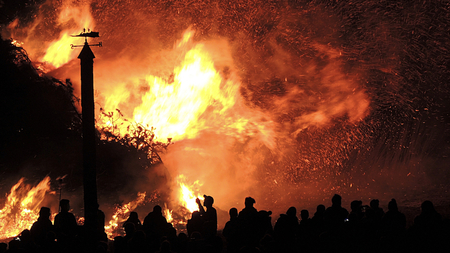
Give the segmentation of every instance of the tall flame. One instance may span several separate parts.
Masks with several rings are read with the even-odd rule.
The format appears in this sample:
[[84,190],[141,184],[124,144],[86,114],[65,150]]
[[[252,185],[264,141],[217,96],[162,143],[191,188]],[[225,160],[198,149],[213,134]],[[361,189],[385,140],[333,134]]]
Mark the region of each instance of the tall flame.
[[94,22],[91,15],[89,3],[79,6],[73,6],[71,1],[65,1],[63,5],[58,19],[58,23],[63,26],[69,26],[61,32],[59,38],[49,44],[45,54],[42,58],[41,61],[49,63],[56,68],[58,68],[73,59],[77,56],[77,51],[71,49],[69,45],[73,44],[74,38],[70,35],[78,34],[85,28],[94,28]]
[[44,199],[46,193],[50,191],[50,177],[46,176],[39,184],[34,187],[24,183],[24,178],[22,178],[12,187],[7,199],[4,207],[0,211],[0,239],[4,239],[16,236],[21,233],[25,229],[30,229],[32,225],[37,219],[39,215],[40,205]]
[[186,183],[187,179],[183,174],[179,174],[177,178],[177,182],[180,186],[179,191],[179,202],[180,204],[191,212],[198,211],[198,206],[196,202],[197,198],[201,200],[205,199],[197,192],[199,192],[199,188],[201,185],[198,180],[191,184],[192,185],[187,185]]
[[[272,150],[276,148],[275,138],[282,137],[280,143],[285,142],[288,147],[289,134],[296,135],[310,125],[326,125],[333,118],[348,114],[350,122],[355,122],[367,114],[369,103],[365,91],[361,89],[340,70],[340,52],[329,53],[329,47],[317,47],[316,51],[330,59],[330,63],[324,68],[306,64],[292,55],[293,60],[287,60],[292,56],[274,41],[272,56],[261,65],[250,66],[257,61],[267,59],[257,52],[251,52],[243,58],[250,58],[249,63],[241,62],[248,66],[240,66],[234,63],[235,58],[232,52],[237,53],[242,51],[232,50],[233,42],[220,38],[216,40],[212,36],[202,41],[194,41],[195,32],[189,28],[180,40],[175,43],[172,51],[151,46],[148,42],[154,39],[142,39],[145,43],[128,43],[132,40],[142,37],[153,37],[145,33],[151,25],[138,26],[135,30],[142,30],[142,33],[122,33],[115,19],[109,24],[104,16],[101,24],[110,32],[105,38],[121,46],[121,51],[105,53],[108,59],[102,62],[98,61],[95,68],[96,84],[101,99],[96,100],[106,112],[115,112],[118,108],[128,121],[151,127],[156,137],[160,140],[170,139],[177,141],[199,138],[201,132],[210,139],[220,136],[223,145],[219,148],[213,149],[219,145],[207,143],[197,150],[213,150],[211,156],[227,159],[221,151],[227,149],[225,136],[232,136],[230,143],[237,139],[255,151],[253,156],[246,152],[240,152],[234,164],[218,168],[214,166],[215,172],[209,173],[201,168],[199,173],[188,173],[199,166],[175,163],[167,169],[181,174],[177,179],[177,201],[191,212],[197,210],[196,198],[203,198],[198,192],[201,185],[198,180],[191,184],[181,173],[206,182],[225,182],[219,175],[230,175],[229,182],[233,179],[249,175],[259,166],[258,161],[265,161],[258,147],[265,146]],[[83,0],[79,6],[74,6],[72,0],[64,0],[57,22],[60,31],[58,39],[50,43],[41,43],[46,47],[44,56],[37,58],[59,68],[76,56],[77,50],[70,50],[69,45],[75,42],[69,34],[77,34],[84,28],[93,28],[94,22],[90,12],[90,0]],[[266,110],[253,103],[252,97],[258,98],[259,94],[253,94],[252,88],[241,95],[241,78],[249,74],[252,82],[254,75],[261,75],[251,85],[265,82],[270,75],[262,72],[269,67],[282,70],[275,77],[281,81],[277,86],[280,96],[270,96],[274,100],[266,103],[271,107]],[[311,78],[311,84],[318,83],[328,92],[305,99],[302,81],[308,82],[309,78],[298,78],[305,76],[310,77],[323,75],[321,78]],[[128,133],[126,124],[121,124],[111,118],[101,118],[96,121],[99,127],[103,126],[117,128],[121,136]],[[117,210],[107,229],[110,235],[116,230],[123,210]],[[218,173],[218,170],[232,170],[239,165],[244,168],[235,173]],[[212,194],[222,194],[222,199],[229,198],[229,194],[222,191],[217,186]],[[108,4],[101,0],[97,8],[96,17]],[[72,71],[70,78],[78,80],[79,72]],[[245,178],[246,183],[239,192],[244,192],[251,181]],[[288,67],[284,66],[298,60],[302,63]],[[122,18],[121,22],[129,22],[134,19]],[[166,217],[172,217],[168,208],[165,212]],[[133,2],[127,2],[132,8],[138,5]],[[287,80],[292,76],[296,79],[295,83]],[[115,8],[124,3],[110,4]],[[212,159],[211,164],[218,164],[217,160]],[[234,156],[235,152],[229,152],[228,157]],[[245,50],[246,44],[237,46]],[[289,117],[292,121],[285,121],[284,117]],[[127,28],[136,24],[128,23]],[[151,65],[156,60],[159,65]],[[188,149],[184,149],[184,154],[188,154]],[[295,71],[297,67],[305,70]],[[257,139],[254,143],[247,140]],[[138,56],[131,54],[138,51]],[[268,94],[270,90],[261,91]],[[132,45],[124,48],[124,44]],[[128,50],[136,47],[136,51]],[[114,34],[121,35],[113,38]],[[152,53],[158,56],[153,58]]]
[[[133,109],[133,121],[146,125],[155,127],[154,131],[157,137],[163,140],[170,138],[174,141],[196,138],[201,130],[212,129],[214,124],[220,124],[217,120],[226,121],[229,116],[224,114],[236,104],[236,95],[239,89],[239,85],[231,79],[224,79],[216,68],[212,57],[206,49],[204,44],[200,43],[193,45],[187,42],[192,41],[193,31],[188,30],[176,47],[188,47],[182,61],[173,70],[173,74],[167,79],[151,75],[147,75],[142,78],[131,78],[133,88],[144,86],[147,90],[140,98],[141,103]],[[131,96],[128,85],[118,83],[115,89],[105,94],[105,111],[114,111],[122,104],[127,104]],[[242,125],[249,122],[242,119],[239,124],[227,122],[222,124],[237,129],[242,129]],[[98,123],[101,125],[110,126],[110,119]],[[126,133],[126,125],[122,125],[120,131],[122,135]]]
[[163,213],[164,217],[165,217],[167,222],[169,223],[173,223],[174,220],[173,215],[173,210],[171,210],[167,207],[166,203],[164,206]]

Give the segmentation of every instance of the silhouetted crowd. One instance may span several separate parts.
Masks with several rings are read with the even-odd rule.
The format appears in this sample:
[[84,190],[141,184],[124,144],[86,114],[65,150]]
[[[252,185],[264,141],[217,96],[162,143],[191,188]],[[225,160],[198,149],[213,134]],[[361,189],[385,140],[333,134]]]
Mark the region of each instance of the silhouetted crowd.
[[[378,199],[373,199],[369,205],[363,205],[362,201],[356,200],[351,202],[350,213],[341,203],[342,197],[336,194],[331,198],[331,206],[327,208],[320,204],[311,218],[308,210],[300,210],[300,221],[295,207],[289,207],[285,213],[281,215],[272,226],[272,211],[257,210],[254,206],[255,200],[249,196],[245,200],[245,207],[240,211],[233,207],[229,211],[230,218],[221,232],[217,230],[217,213],[213,205],[215,200],[210,196],[205,196],[203,204],[197,199],[199,210],[192,213],[192,217],[186,224],[187,233],[177,233],[176,229],[167,221],[158,205],[141,222],[136,212],[131,212],[128,219],[122,224],[126,235],[115,237],[113,242],[108,243],[107,237],[101,224],[104,220],[104,215],[100,210],[98,214],[100,219],[96,241],[98,242],[92,252],[136,253],[173,252],[181,253],[246,252],[265,252],[269,253],[284,252],[450,252],[450,223],[436,211],[431,201],[424,201],[421,206],[421,213],[415,217],[413,225],[407,228],[405,215],[399,211],[395,198],[390,201],[386,212],[380,207]],[[0,252],[86,252],[81,246],[84,239],[82,227],[78,226],[74,215],[70,211],[69,200],[60,200],[60,212],[56,215],[53,225],[50,219],[50,209],[46,207],[41,208],[39,217],[29,230],[25,230],[8,244],[0,242]]]

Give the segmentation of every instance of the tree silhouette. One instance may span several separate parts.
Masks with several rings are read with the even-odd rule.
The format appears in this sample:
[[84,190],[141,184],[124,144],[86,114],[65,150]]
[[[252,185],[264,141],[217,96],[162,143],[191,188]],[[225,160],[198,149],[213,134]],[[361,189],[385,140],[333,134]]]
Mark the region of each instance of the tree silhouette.
[[[73,93],[73,88],[70,80],[63,81],[50,77],[34,68],[25,50],[12,44],[10,40],[0,39],[0,172],[3,178],[8,178],[11,185],[21,176],[41,180],[43,176],[49,174],[52,178],[67,175],[63,191],[80,191],[82,182],[82,150],[81,117],[75,105],[79,100]],[[98,130],[97,141],[97,178],[100,198],[106,199],[111,203],[116,203],[119,194],[124,195],[129,194],[134,196],[137,191],[153,191],[166,182],[165,177],[151,173],[155,166],[160,166],[162,162],[158,153],[168,145],[154,141],[154,134],[152,130],[137,124],[132,124],[129,129],[129,134],[121,137],[114,133],[113,128],[103,128]]]

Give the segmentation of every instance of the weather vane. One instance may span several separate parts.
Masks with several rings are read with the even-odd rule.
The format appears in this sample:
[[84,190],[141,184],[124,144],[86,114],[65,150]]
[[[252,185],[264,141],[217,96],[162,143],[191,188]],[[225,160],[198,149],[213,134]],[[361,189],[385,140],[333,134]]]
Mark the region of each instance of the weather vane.
[[[97,46],[102,47],[102,42],[100,42],[97,44],[89,45],[87,41],[87,39],[88,37],[93,38],[99,37],[99,32],[95,32],[90,30],[89,28],[87,32],[86,31],[85,27],[83,30],[84,31],[77,35],[70,35],[73,37],[85,37],[85,45],[87,44],[89,46]],[[84,45],[74,45],[72,44],[70,45],[72,49],[75,47],[83,47]]]

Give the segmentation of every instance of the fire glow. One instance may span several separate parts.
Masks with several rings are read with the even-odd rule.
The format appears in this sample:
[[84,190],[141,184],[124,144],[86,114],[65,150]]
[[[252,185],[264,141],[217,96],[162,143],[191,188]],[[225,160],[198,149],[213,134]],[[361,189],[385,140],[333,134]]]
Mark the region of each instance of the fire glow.
[[123,234],[122,227],[123,223],[128,217],[130,212],[131,212],[138,206],[144,202],[146,194],[145,192],[141,193],[138,193],[138,195],[136,199],[126,204],[122,205],[118,205],[115,209],[115,211],[111,219],[108,223],[108,225],[105,225],[105,232],[110,240],[114,240],[114,237],[119,236]]
[[[306,70],[294,73],[280,73],[281,86],[286,85],[286,94],[282,97],[273,96],[272,111],[264,111],[241,96],[242,81],[254,66],[242,66],[234,62],[233,48],[228,40],[223,38],[199,38],[194,30],[189,28],[179,32],[180,37],[174,39],[172,48],[164,48],[157,52],[149,50],[153,45],[135,43],[128,37],[114,43],[130,43],[140,51],[138,56],[123,56],[121,52],[113,52],[118,58],[102,60],[100,49],[94,67],[96,89],[99,95],[97,101],[106,112],[114,112],[119,109],[127,121],[154,128],[155,137],[162,141],[169,139],[178,142],[197,140],[203,145],[201,138],[207,139],[205,146],[180,148],[186,155],[196,151],[200,158],[211,162],[207,165],[182,163],[166,164],[172,175],[179,175],[172,178],[176,203],[171,203],[184,207],[191,212],[198,210],[196,199],[203,199],[201,191],[206,191],[227,208],[247,195],[246,191],[253,182],[251,175],[266,157],[257,151],[263,147],[267,147],[275,152],[283,153],[283,148],[277,145],[277,138],[293,139],[309,125],[320,126],[328,124],[334,117],[349,116],[349,121],[356,122],[367,115],[369,101],[363,89],[340,72],[340,54],[332,50],[327,46],[317,47],[318,54],[332,62],[321,70],[312,66],[305,66]],[[70,49],[70,44],[78,43],[69,35],[79,34],[84,28],[94,29],[95,22],[90,10],[90,1],[83,2],[80,6],[73,6],[71,1],[62,1],[56,23],[60,29],[57,39],[42,44],[39,51],[30,46],[30,40],[22,39],[19,43],[29,52],[32,59],[50,64],[53,69],[68,71],[63,68],[75,60],[78,51]],[[123,221],[145,198],[145,192],[128,204],[117,207],[109,224],[105,227],[109,238],[117,234]],[[288,75],[294,76],[301,81],[301,74],[318,75],[324,84],[324,91],[316,92],[303,102],[305,90],[301,86],[289,87]],[[128,133],[127,124],[111,118],[97,118],[97,127],[115,127],[121,136]],[[294,110],[306,113],[294,116],[291,122],[276,123],[275,113],[284,117]],[[100,36],[124,32],[114,30],[117,23],[104,24],[110,31],[100,31]],[[236,142],[245,143],[245,150],[230,151]],[[168,221],[172,221],[172,210],[165,208],[164,213]],[[79,79],[79,72],[70,76],[56,76],[62,78]],[[221,191],[224,187],[233,189],[232,193]],[[138,35],[144,37],[153,35],[146,32]],[[274,55],[287,53],[278,51],[274,49]],[[265,73],[258,73],[265,82]],[[338,90],[337,95],[329,96],[334,90]],[[115,50],[111,42],[108,50]],[[151,52],[158,55],[154,58],[150,57]],[[14,23],[8,28],[14,30]],[[291,147],[287,141],[283,145]],[[209,134],[214,137],[202,137]],[[246,94],[250,97],[256,94]]]
[[77,52],[66,46],[73,44],[74,39],[71,35],[77,34],[86,27],[94,28],[94,24],[92,16],[91,16],[89,4],[85,4],[80,6],[74,6],[69,2],[65,2],[61,8],[61,11],[58,18],[58,24],[64,27],[69,27],[61,31],[59,39],[51,42],[50,43],[47,48],[45,54],[41,59],[41,61],[51,64],[54,68],[58,68],[71,60],[76,58]]
[[[158,138],[164,140],[171,137],[173,141],[196,138],[201,130],[213,128],[207,121],[212,116],[218,117],[222,116],[235,105],[239,86],[231,80],[224,80],[215,68],[211,55],[205,50],[205,46],[201,43],[193,45],[185,54],[184,58],[179,65],[173,69],[173,73],[168,80],[155,76],[147,75],[142,78],[135,78],[132,82],[132,87],[138,87],[144,83],[148,85],[149,90],[141,96],[142,103],[133,109],[133,120],[147,126],[155,126],[155,133]],[[125,103],[130,98],[130,93],[121,88],[106,98],[105,111],[115,111],[121,103]],[[180,47],[192,45],[192,31],[187,30],[178,46]],[[127,133],[126,125],[122,125],[119,130],[122,135]],[[107,121],[99,123],[108,126],[111,122]],[[244,126],[235,126],[236,129],[242,129]],[[238,121],[245,125],[246,121]],[[205,117],[205,113],[210,116]]]
[[44,199],[46,194],[50,192],[50,177],[46,176],[39,184],[34,187],[32,187],[24,182],[24,178],[22,178],[12,187],[10,192],[7,197],[5,205],[0,211],[0,239],[10,238],[18,235],[25,229],[30,229],[33,223],[36,221],[39,216],[40,205]]
[[197,198],[201,200],[205,199],[197,192],[199,192],[199,188],[201,185],[198,180],[193,183],[190,185],[186,185],[186,177],[181,174],[177,176],[177,180],[176,180],[179,185],[179,201],[181,204],[183,206],[191,212],[198,211],[198,206],[196,202]]

